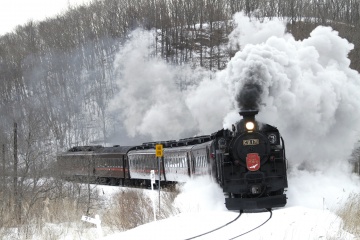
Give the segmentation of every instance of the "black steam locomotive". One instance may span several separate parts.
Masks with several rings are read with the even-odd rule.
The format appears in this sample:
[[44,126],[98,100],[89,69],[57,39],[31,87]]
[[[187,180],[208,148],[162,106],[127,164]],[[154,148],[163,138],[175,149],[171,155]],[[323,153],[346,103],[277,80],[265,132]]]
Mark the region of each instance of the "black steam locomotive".
[[[145,143],[139,146],[115,146],[111,147],[91,146],[73,147],[68,151],[57,156],[57,161],[64,177],[86,180],[94,180],[115,185],[125,185],[143,184],[150,185],[150,170],[155,170],[156,179],[160,178],[161,184],[180,182],[185,182],[192,177],[208,175],[212,176],[222,188],[226,196],[225,203],[228,210],[238,210],[283,207],[286,203],[286,196],[283,191],[287,188],[287,167],[284,142],[277,128],[256,121],[255,116],[259,111],[241,111],[240,114],[244,118],[234,126],[232,130],[221,130],[210,135],[164,142],[155,142]],[[163,145],[163,158],[159,162],[155,155],[155,145],[160,143]]]

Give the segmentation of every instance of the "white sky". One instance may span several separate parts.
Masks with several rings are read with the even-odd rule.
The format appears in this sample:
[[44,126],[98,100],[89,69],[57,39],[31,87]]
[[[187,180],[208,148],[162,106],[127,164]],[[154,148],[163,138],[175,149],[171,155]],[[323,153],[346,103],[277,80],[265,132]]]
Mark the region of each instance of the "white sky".
[[51,17],[63,12],[70,6],[82,5],[81,4],[90,2],[93,0],[0,0],[0,35],[3,35],[14,30],[17,25],[21,25],[31,20],[35,21],[39,21],[43,20],[48,17]]

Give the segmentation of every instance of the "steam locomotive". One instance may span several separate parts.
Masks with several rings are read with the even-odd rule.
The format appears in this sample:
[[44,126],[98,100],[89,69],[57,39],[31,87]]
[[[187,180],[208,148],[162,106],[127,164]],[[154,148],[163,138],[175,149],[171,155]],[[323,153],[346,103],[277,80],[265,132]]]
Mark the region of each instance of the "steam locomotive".
[[[280,207],[285,206],[287,198],[284,192],[287,187],[287,165],[284,141],[277,128],[270,125],[255,121],[256,110],[248,110],[239,112],[243,118],[229,130],[223,129],[210,135],[181,139],[177,141],[151,142],[136,146],[115,146],[111,147],[93,146],[74,147],[66,152],[57,155],[57,161],[63,177],[72,179],[93,180],[114,185],[134,185],[145,184],[150,185],[150,171],[155,169],[155,178],[163,184],[181,182],[185,182],[194,177],[199,176],[210,175],[222,188],[225,195],[225,204],[228,210],[245,210]],[[159,159],[155,157],[155,144],[163,144],[163,158]]]

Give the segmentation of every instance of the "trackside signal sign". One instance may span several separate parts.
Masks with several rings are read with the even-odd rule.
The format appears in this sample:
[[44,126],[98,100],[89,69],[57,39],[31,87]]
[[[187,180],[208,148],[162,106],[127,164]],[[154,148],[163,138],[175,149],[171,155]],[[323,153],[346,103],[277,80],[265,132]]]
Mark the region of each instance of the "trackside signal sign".
[[156,144],[156,150],[155,148],[156,152],[156,157],[163,157],[163,145],[161,144]]

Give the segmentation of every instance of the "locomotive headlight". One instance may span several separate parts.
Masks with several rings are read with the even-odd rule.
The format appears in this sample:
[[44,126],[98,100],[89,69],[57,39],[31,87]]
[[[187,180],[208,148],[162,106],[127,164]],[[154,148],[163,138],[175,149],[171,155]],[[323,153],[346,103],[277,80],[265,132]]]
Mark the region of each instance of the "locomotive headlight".
[[250,131],[254,130],[255,126],[254,122],[249,121],[249,122],[246,123],[245,126],[248,131]]

